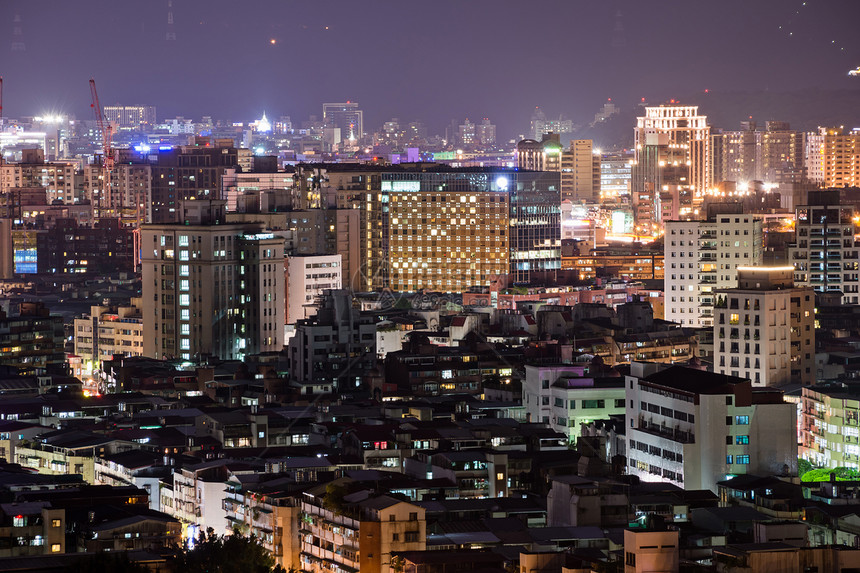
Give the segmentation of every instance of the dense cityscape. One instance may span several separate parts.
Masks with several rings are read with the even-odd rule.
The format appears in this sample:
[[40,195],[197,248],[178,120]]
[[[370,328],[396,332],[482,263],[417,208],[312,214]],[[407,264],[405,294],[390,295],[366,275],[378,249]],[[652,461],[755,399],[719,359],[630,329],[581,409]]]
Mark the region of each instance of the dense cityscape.
[[[519,115],[458,117],[447,124],[391,115],[378,103],[338,96],[314,104],[314,113],[285,115],[286,105],[218,117],[199,107],[176,116],[171,98],[117,100],[96,73],[64,88],[88,95],[89,109],[72,104],[33,108],[44,86],[20,86],[18,73],[0,79],[0,572],[445,573],[854,572],[860,569],[860,136],[856,87],[841,120],[819,124],[846,106],[814,99],[829,114],[779,116],[779,106],[722,123],[729,97],[700,90],[688,99],[606,97],[583,117],[521,102]],[[19,63],[36,40],[16,11],[4,49]],[[168,0],[157,44],[170,47],[184,33]],[[606,21],[611,49],[628,49],[620,2]],[[275,50],[285,41],[273,31],[263,42]],[[3,92],[16,91],[14,105],[3,106]]]

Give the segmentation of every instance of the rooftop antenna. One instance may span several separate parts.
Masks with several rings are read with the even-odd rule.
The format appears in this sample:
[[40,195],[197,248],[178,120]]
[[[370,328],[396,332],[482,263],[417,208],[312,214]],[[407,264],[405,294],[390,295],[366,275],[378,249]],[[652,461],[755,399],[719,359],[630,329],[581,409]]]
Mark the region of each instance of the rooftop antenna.
[[176,35],[174,27],[173,6],[172,0],[168,0],[167,26],[166,39],[168,41],[176,41]]

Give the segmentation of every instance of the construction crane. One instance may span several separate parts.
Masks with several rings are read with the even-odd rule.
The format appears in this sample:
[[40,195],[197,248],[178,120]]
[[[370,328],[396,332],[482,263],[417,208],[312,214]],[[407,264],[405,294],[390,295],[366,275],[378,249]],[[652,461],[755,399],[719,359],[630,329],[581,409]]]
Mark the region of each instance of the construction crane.
[[98,204],[94,208],[94,218],[99,218],[100,214],[100,208],[103,201],[107,201],[107,208],[110,209],[111,205],[111,176],[114,165],[114,159],[111,148],[113,131],[112,127],[105,117],[97,93],[95,80],[92,77],[89,81],[91,91],[92,101],[91,105],[102,137],[103,157],[102,168],[103,166],[103,178],[104,186],[102,194],[100,194]]

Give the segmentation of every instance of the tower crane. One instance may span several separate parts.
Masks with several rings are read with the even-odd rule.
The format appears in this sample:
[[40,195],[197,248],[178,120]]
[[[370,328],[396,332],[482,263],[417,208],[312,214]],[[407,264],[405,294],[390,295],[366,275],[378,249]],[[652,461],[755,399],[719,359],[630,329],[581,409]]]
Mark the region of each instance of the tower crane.
[[113,131],[112,127],[105,117],[98,97],[95,80],[92,77],[89,81],[92,99],[91,106],[99,128],[102,137],[103,163],[102,161],[104,187],[103,192],[99,197],[98,205],[95,206],[94,218],[99,218],[101,213],[99,213],[102,202],[107,200],[107,209],[112,208],[112,197],[111,176],[114,165],[114,159],[111,148]]

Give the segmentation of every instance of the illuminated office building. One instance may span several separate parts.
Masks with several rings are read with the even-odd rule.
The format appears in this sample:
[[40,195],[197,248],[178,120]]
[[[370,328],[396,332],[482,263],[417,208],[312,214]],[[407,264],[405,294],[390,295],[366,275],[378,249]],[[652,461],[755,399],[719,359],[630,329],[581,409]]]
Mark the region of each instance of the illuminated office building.
[[408,291],[424,289],[460,292],[472,286],[488,286],[494,277],[509,275],[514,282],[528,282],[536,272],[560,269],[560,218],[559,173],[536,172],[483,168],[454,168],[429,164],[419,168],[387,168],[375,172],[365,167],[328,166],[329,183],[337,189],[339,209],[360,209],[360,243],[361,290],[389,289]]
[[359,107],[359,103],[348,101],[344,103],[323,103],[323,120],[326,127],[339,128],[342,140],[351,145],[357,144],[363,138],[363,112]]
[[104,117],[112,126],[121,130],[148,130],[155,126],[156,122],[156,110],[155,106],[139,106],[117,105],[103,106]]

